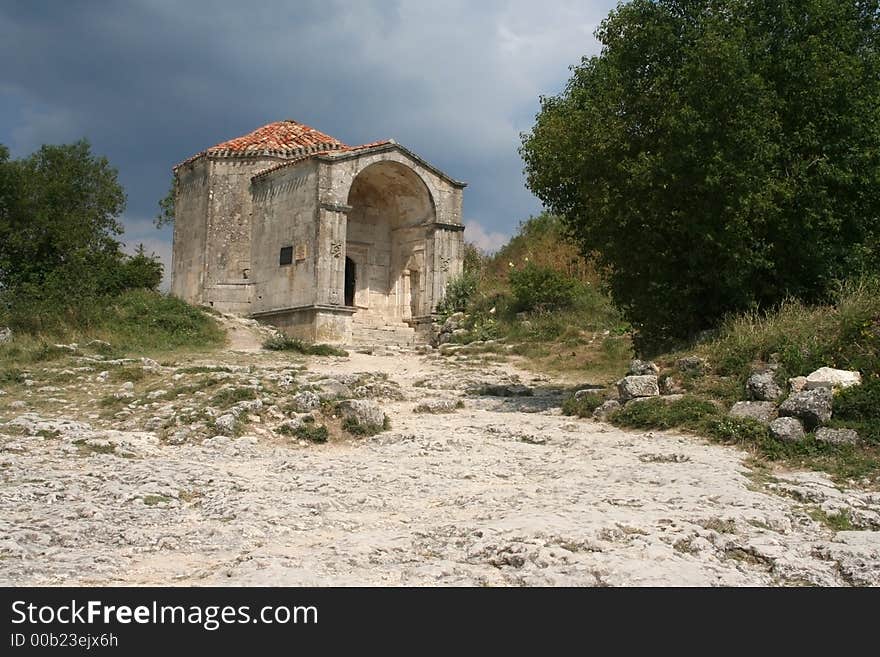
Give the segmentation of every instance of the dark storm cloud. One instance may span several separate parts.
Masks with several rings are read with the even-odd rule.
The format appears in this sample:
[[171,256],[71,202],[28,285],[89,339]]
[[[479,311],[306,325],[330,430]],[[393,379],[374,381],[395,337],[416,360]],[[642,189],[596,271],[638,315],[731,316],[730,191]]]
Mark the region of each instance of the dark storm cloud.
[[613,4],[611,0],[592,2],[377,2],[301,1],[182,3],[172,0],[146,2],[4,2],[0,7],[0,141],[22,156],[44,144],[86,138],[117,167],[128,194],[127,235],[167,253],[168,234],[151,231],[149,220],[169,185],[171,165],[202,149],[275,120],[293,118],[354,144],[392,136],[447,172],[470,183],[465,196],[465,219],[487,246],[539,207],[522,183],[518,133],[530,127],[539,95],[558,92],[568,76],[568,66],[597,49],[591,32]]

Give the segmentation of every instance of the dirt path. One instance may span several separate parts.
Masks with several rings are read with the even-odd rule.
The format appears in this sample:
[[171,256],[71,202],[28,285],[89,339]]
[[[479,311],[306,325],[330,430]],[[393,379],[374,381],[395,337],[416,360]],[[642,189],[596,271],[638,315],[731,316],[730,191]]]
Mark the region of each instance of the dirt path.
[[[104,365],[93,363],[66,383],[49,384],[33,371],[33,385],[9,388],[0,401],[0,583],[8,585],[66,584],[295,585],[839,585],[880,583],[880,495],[836,488],[826,477],[813,473],[757,475],[744,465],[744,453],[674,433],[625,432],[604,424],[559,415],[560,391],[504,363],[385,350],[370,355],[304,360],[253,351],[258,341],[245,327],[232,333],[233,348],[223,354],[161,366],[148,363],[149,377],[133,383],[135,401],[110,417],[93,411],[119,383],[96,381]],[[303,445],[278,434],[279,409],[294,390],[326,377],[349,382],[369,372],[369,389],[391,419],[391,429],[371,438]],[[222,376],[225,382],[258,386],[264,399],[240,437],[193,437],[169,445],[168,430],[153,427],[164,413],[176,421],[190,409],[211,404],[209,395],[190,391],[206,376]],[[481,383],[522,384],[535,388],[532,397],[473,396],[465,392]],[[465,409],[435,416],[412,413],[420,399],[464,400]],[[844,508],[866,530],[836,532],[818,520]],[[170,396],[165,389],[185,384],[190,392]],[[217,374],[194,373],[194,368],[215,369]]]

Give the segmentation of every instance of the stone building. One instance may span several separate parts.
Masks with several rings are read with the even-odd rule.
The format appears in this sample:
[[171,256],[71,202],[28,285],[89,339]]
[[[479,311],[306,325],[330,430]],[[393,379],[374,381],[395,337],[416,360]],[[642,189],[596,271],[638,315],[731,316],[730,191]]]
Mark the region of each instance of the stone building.
[[392,140],[351,147],[306,125],[282,120],[202,151],[174,168],[176,184],[171,293],[192,303],[250,316],[274,325],[293,336],[321,342],[405,344],[427,338],[432,315],[449,279],[461,272],[463,255],[462,194],[465,184],[450,177]]

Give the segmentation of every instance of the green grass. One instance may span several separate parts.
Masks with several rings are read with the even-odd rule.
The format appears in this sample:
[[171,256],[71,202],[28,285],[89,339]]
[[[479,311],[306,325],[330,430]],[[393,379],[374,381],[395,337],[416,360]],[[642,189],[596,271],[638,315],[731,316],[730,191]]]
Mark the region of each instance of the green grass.
[[148,506],[154,506],[172,501],[173,498],[161,495],[146,495],[142,498],[144,504]]
[[582,395],[578,398],[572,396],[564,400],[561,407],[564,415],[582,417],[592,417],[593,413],[605,400],[602,395],[590,392]]
[[[23,364],[57,360],[71,354],[70,350],[54,347],[56,343],[62,344],[77,343],[80,351],[118,355],[154,353],[183,350],[215,349],[225,343],[225,334],[216,321],[202,310],[173,297],[148,290],[131,290],[114,297],[101,298],[77,308],[58,313],[57,320],[44,326],[40,334],[15,332],[12,340],[0,345],[0,363]],[[110,344],[110,349],[101,345],[87,346],[94,338]]]
[[324,344],[310,344],[298,339],[280,333],[265,340],[262,346],[265,349],[275,351],[289,351],[305,355],[326,356],[348,356],[348,352],[330,345]]
[[782,374],[788,376],[805,375],[822,366],[859,370],[865,373],[880,373],[880,279],[870,278],[843,285],[833,305],[811,306],[795,300],[786,302],[773,311],[748,313],[728,319],[721,328],[718,337],[697,347],[697,352],[708,357],[719,373],[743,377],[748,375],[750,364],[755,361],[767,361],[771,354],[777,354],[782,367]]
[[220,408],[227,408],[241,401],[247,401],[257,399],[257,391],[251,388],[243,387],[236,387],[223,389],[214,394],[211,400],[211,405]]
[[856,528],[853,525],[851,515],[846,511],[840,511],[836,513],[830,514],[819,508],[815,508],[808,511],[809,515],[815,520],[823,524],[834,531],[850,531]]
[[314,418],[307,417],[303,419],[303,423],[293,428],[288,425],[282,425],[279,429],[279,433],[315,443],[326,443],[330,434],[326,426],[316,424]]
[[685,429],[721,443],[734,445],[750,451],[759,458],[769,462],[777,462],[793,468],[803,468],[827,472],[838,481],[862,480],[875,481],[880,477],[880,447],[874,445],[864,446],[832,445],[816,441],[812,434],[808,434],[802,442],[787,443],[772,439],[766,426],[754,419],[729,417],[710,402],[693,396],[686,396],[669,404],[659,398],[630,404],[611,414],[609,421],[618,426],[642,429]]
[[609,418],[615,425],[632,428],[650,428],[661,429],[684,428],[698,431],[705,428],[707,421],[720,416],[720,412],[716,406],[709,401],[688,395],[669,403],[660,397],[628,404],[624,407],[612,413]]

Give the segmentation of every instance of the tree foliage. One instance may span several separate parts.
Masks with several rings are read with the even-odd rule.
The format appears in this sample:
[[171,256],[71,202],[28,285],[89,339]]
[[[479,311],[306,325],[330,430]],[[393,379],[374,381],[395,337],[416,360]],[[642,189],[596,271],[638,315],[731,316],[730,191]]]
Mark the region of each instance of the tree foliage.
[[688,336],[717,322],[726,313],[776,304],[789,295],[810,301],[825,299],[839,280],[880,266],[880,8],[877,0],[637,0],[619,5],[597,29],[602,54],[581,61],[560,96],[543,98],[533,130],[522,136],[528,186],[553,213],[561,215],[583,251],[608,270],[611,294],[640,333],[642,344]]
[[30,317],[45,312],[62,312],[96,296],[116,294],[128,288],[155,288],[161,280],[162,266],[155,257],[146,255],[142,247],[135,256],[125,256],[117,239],[123,229],[118,219],[125,206],[125,193],[117,179],[117,173],[105,158],[94,156],[86,140],[67,145],[46,145],[29,157],[11,161],[7,148],[0,147],[0,313],[15,325],[29,325]]

